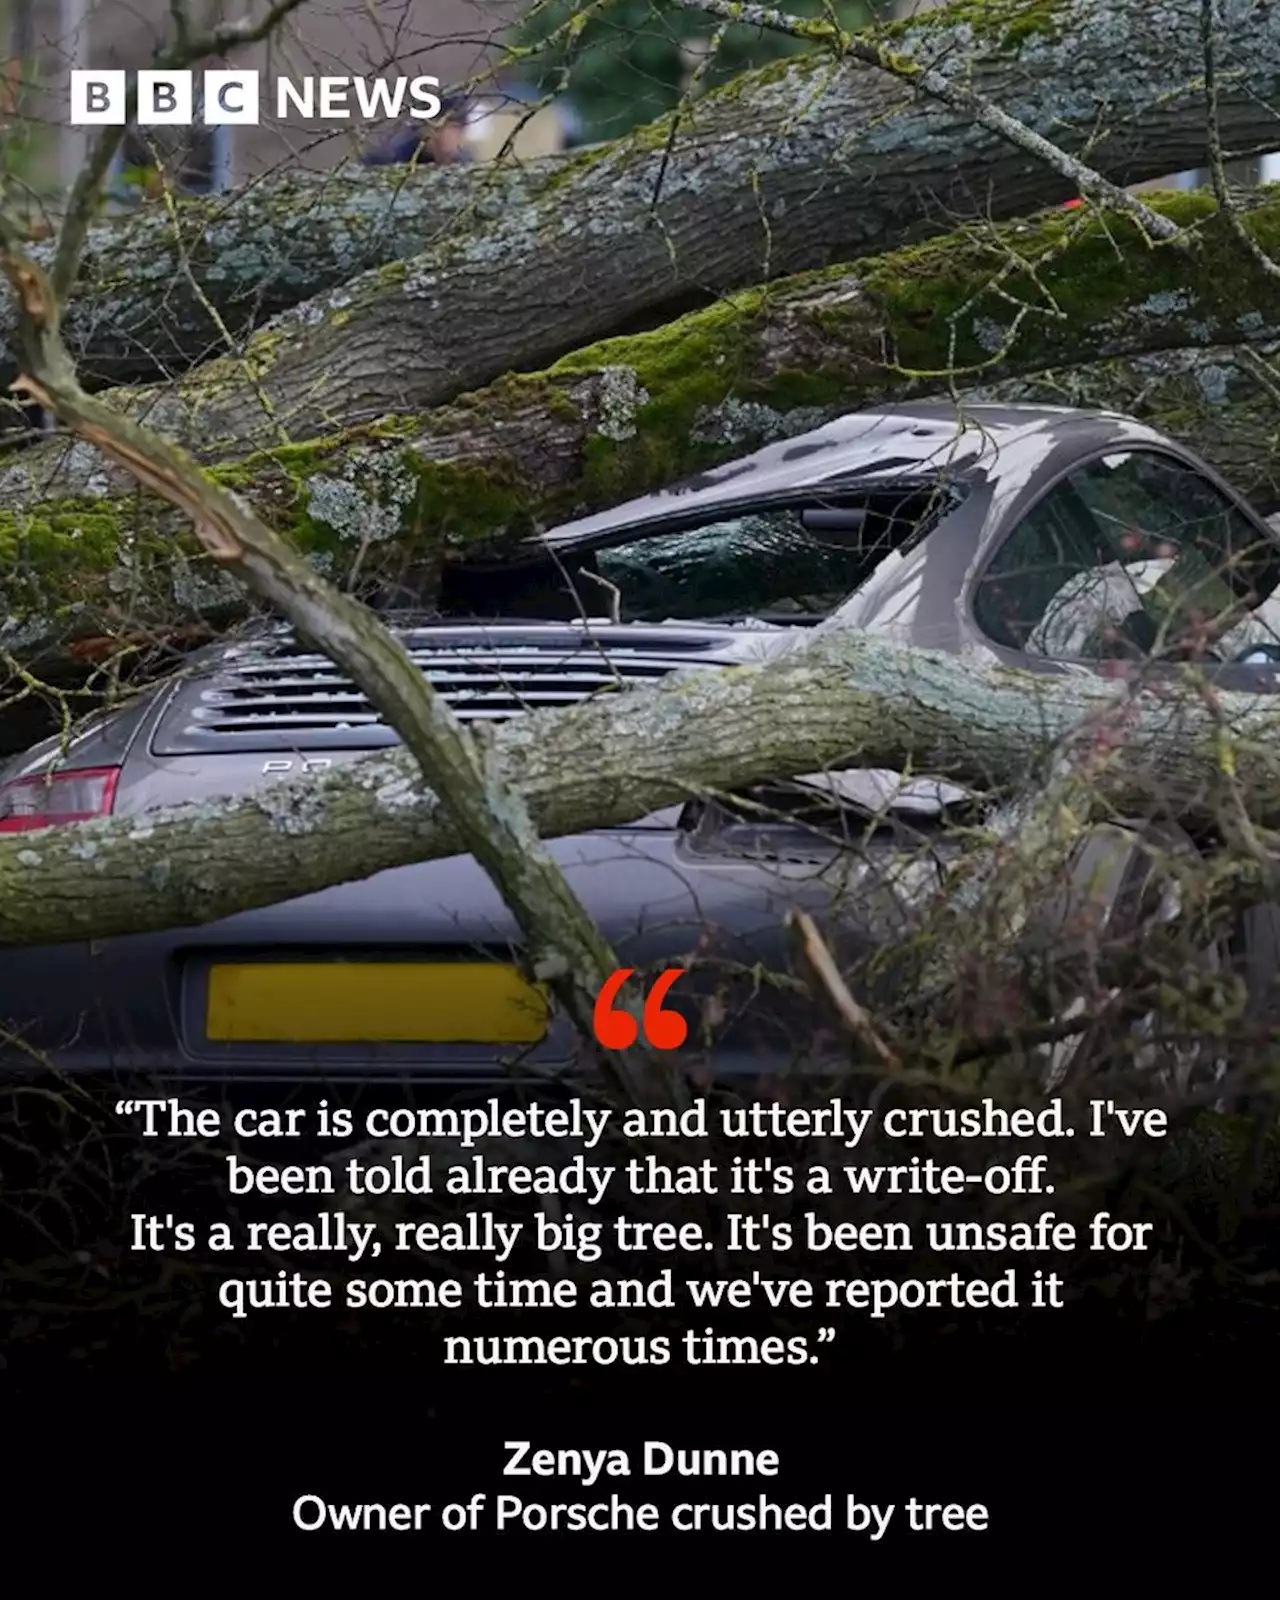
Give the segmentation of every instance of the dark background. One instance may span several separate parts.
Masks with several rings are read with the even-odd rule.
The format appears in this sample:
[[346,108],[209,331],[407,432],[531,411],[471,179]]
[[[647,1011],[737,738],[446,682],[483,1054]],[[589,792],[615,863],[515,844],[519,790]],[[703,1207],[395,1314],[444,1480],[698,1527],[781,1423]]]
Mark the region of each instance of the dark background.
[[[685,1367],[677,1330],[710,1324],[720,1333],[784,1333],[759,1316],[679,1312],[668,1325],[640,1317],[628,1331],[670,1332],[674,1359],[664,1368],[444,1367],[439,1330],[423,1315],[260,1312],[234,1328],[187,1275],[164,1280],[164,1262],[127,1253],[129,1211],[217,1214],[217,1189],[193,1190],[188,1168],[155,1170],[157,1139],[114,1146],[112,1183],[55,1193],[52,1177],[24,1192],[11,1129],[3,1167],[8,1205],[1,1251],[8,1330],[0,1387],[7,1486],[2,1492],[6,1554],[57,1579],[74,1567],[166,1592],[197,1579],[275,1584],[281,1572],[377,1582],[405,1571],[418,1583],[470,1585],[487,1576],[542,1583],[571,1573],[599,1583],[670,1583],[677,1594],[715,1582],[855,1583],[868,1572],[1025,1583],[1074,1577],[1096,1582],[1136,1561],[1146,1584],[1166,1573],[1182,1581],[1191,1557],[1208,1556],[1224,1577],[1256,1553],[1270,1560],[1277,1399],[1272,1217],[1254,1219],[1256,1283],[1234,1262],[1199,1274],[1196,1293],[1179,1314],[1152,1320],[1120,1265],[1106,1292],[1074,1296],[1067,1308],[1030,1317],[913,1313],[894,1324],[852,1314],[799,1314],[808,1333],[833,1320],[838,1335],[814,1367]],[[606,1500],[614,1490],[633,1502],[836,1499],[832,1533],[598,1534],[298,1531],[291,1505],[303,1493],[340,1503],[447,1503],[506,1492],[543,1503]],[[596,1483],[501,1476],[509,1438],[548,1448],[641,1449],[647,1438],[685,1447],[778,1451],[778,1478],[602,1478]],[[448,1332],[617,1334],[609,1313],[539,1313],[518,1322],[487,1312],[478,1326],[453,1312]],[[905,1533],[908,1497],[989,1508],[986,1533]],[[71,1216],[82,1250],[53,1265],[48,1288],[33,1285],[27,1268],[48,1254],[50,1235],[14,1222],[38,1198],[48,1217]],[[840,1527],[847,1494],[900,1508],[880,1543]],[[52,1123],[31,1146],[60,1159],[63,1185],[92,1166],[68,1124]],[[985,1256],[952,1263],[967,1276],[995,1276],[1011,1259]],[[842,1259],[846,1275],[888,1276],[886,1256]],[[102,1288],[146,1287],[149,1298],[112,1308]],[[1045,1264],[1078,1282],[1069,1262],[1017,1259],[1019,1272]],[[680,1258],[636,1258],[633,1276],[669,1262]],[[298,1215],[324,1208],[319,1197],[302,1197]],[[466,1275],[461,1261],[442,1263],[439,1275]],[[146,1173],[131,1187],[129,1161]],[[268,1272],[260,1256],[242,1269]],[[1194,1244],[1211,1261],[1212,1240]]]
[[[288,1572],[416,1572],[422,1582],[441,1582],[441,1565],[461,1583],[487,1575],[532,1579],[565,1571],[610,1583],[636,1575],[676,1584],[782,1576],[824,1587],[869,1573],[1060,1581],[1064,1575],[1105,1580],[1139,1562],[1144,1582],[1180,1573],[1191,1556],[1213,1559],[1223,1577],[1269,1548],[1272,1409],[1236,1405],[1204,1410],[1169,1395],[1160,1403],[1066,1407],[1051,1372],[1016,1403],[1008,1394],[977,1397],[968,1405],[922,1405],[911,1395],[911,1372],[890,1362],[867,1373],[862,1392],[839,1404],[746,1374],[681,1395],[668,1380],[664,1400],[642,1381],[593,1386],[593,1394],[532,1398],[523,1384],[445,1382],[427,1355],[417,1381],[135,1382],[105,1390],[72,1381],[7,1407],[6,1445],[18,1495],[8,1492],[10,1558],[26,1552],[52,1573],[83,1562],[104,1577],[186,1572],[249,1580],[263,1557],[286,1560]],[[879,1545],[850,1532],[711,1535],[301,1533],[289,1513],[299,1493],[353,1501],[463,1500],[478,1490],[561,1500],[607,1498],[610,1489],[661,1504],[671,1493],[658,1478],[605,1479],[590,1489],[551,1480],[501,1480],[506,1438],[529,1438],[546,1447],[639,1447],[647,1437],[678,1444],[778,1449],[782,1469],[777,1479],[679,1480],[681,1500],[815,1499],[824,1492],[885,1502],[909,1497],[989,1506],[988,1533],[903,1534],[903,1509]]]

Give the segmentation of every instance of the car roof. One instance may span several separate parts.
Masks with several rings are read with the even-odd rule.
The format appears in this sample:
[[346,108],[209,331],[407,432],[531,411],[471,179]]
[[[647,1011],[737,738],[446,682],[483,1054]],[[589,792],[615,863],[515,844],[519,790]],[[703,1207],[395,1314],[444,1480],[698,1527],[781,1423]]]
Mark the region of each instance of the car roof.
[[[909,477],[946,470],[962,472],[1031,438],[1049,433],[1057,444],[1067,435],[1082,435],[1082,445],[1106,445],[1122,429],[1131,440],[1135,431],[1154,437],[1131,418],[1106,411],[1030,405],[960,405],[949,400],[902,403],[890,411],[859,411],[611,509],[557,527],[542,537],[550,544],[574,543],[646,521],[683,515],[761,495],[785,494],[826,484],[884,476]],[[1044,450],[1046,440],[1036,439],[1036,450]]]

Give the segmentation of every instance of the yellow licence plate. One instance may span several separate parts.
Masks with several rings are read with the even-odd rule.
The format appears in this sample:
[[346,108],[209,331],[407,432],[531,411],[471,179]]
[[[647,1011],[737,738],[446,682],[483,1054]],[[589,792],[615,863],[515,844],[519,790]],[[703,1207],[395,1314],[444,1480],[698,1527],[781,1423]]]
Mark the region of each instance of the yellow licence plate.
[[530,1044],[543,1039],[550,1010],[545,992],[527,983],[515,968],[494,963],[259,963],[215,965],[210,972],[205,1031],[210,1041],[307,1044],[424,1042],[437,1043]]

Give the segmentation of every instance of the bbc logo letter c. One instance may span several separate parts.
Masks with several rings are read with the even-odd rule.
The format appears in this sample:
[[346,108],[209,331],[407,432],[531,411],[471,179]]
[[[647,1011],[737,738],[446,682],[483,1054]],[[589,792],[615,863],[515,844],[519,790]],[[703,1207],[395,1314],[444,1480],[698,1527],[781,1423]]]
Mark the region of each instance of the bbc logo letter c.
[[260,119],[259,74],[255,71],[210,70],[204,73],[203,120],[208,125],[258,125]]

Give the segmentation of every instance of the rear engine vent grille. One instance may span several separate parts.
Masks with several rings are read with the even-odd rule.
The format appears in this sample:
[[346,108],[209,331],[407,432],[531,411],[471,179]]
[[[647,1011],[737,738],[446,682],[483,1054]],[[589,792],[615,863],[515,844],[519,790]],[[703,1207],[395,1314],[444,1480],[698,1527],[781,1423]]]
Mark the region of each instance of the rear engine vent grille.
[[[325,657],[287,648],[230,655],[212,676],[181,690],[161,723],[153,749],[159,755],[203,752],[368,747],[399,742],[354,684]],[[573,638],[479,647],[433,639],[429,645],[415,640],[409,647],[411,657],[460,720],[499,723],[529,711],[571,705],[627,686],[659,681],[677,668],[699,664],[696,656],[710,647],[706,638],[662,634],[652,637],[596,642]]]

